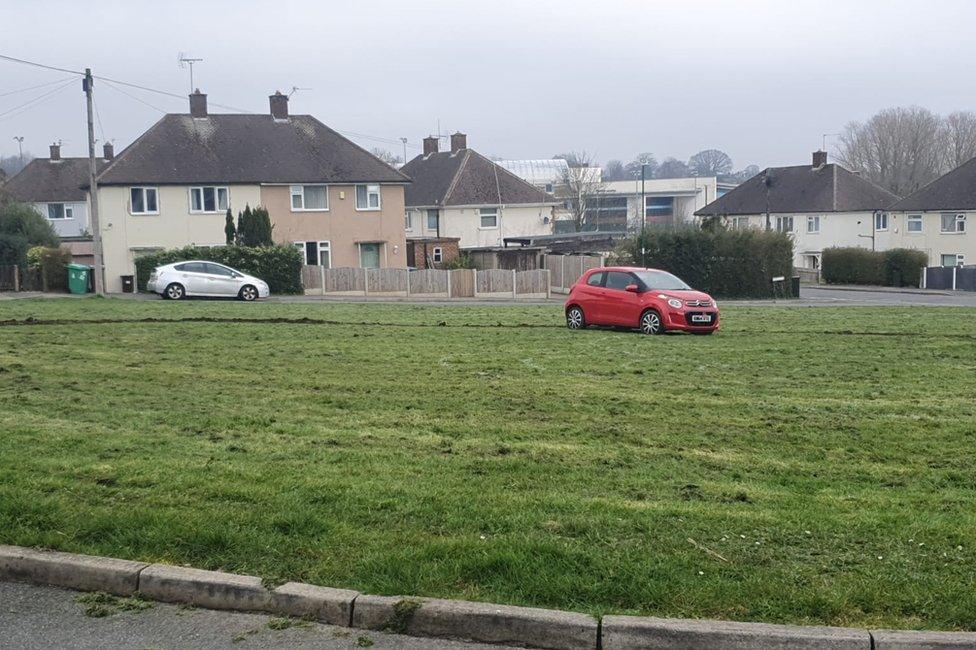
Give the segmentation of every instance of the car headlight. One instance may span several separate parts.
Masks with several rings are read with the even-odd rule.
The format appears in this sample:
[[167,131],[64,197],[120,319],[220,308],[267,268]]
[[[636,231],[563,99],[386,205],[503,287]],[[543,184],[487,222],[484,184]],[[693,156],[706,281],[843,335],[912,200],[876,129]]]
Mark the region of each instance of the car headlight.
[[668,305],[674,308],[681,308],[683,303],[679,300],[674,298],[670,298],[667,302]]

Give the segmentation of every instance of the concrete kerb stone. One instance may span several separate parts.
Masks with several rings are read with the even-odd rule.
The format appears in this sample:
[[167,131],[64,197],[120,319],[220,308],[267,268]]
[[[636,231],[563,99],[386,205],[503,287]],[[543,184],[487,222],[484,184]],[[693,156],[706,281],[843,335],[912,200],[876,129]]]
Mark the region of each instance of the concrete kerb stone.
[[148,598],[166,602],[184,603],[212,609],[271,612],[272,594],[263,586],[260,578],[256,577],[159,564],[154,564],[143,569],[139,579],[139,593]]
[[796,626],[718,621],[650,618],[623,616],[605,616],[602,620],[602,650],[709,648],[711,650],[783,650],[790,649],[871,650],[872,643],[869,631],[836,627]]
[[872,630],[871,634],[874,640],[874,650],[971,650],[976,647],[976,632],[961,632]]
[[516,644],[528,647],[562,650],[592,650],[598,646],[599,623],[594,617],[580,613],[473,602],[401,597],[367,596],[357,597],[353,610],[353,627],[427,637],[455,638],[487,643]]
[[61,552],[0,545],[0,580],[30,582],[57,586],[85,591],[99,591],[121,596],[130,596],[137,592],[140,571],[147,567],[147,563],[110,558],[82,555]]
[[360,594],[356,591],[321,587],[302,583],[289,582],[271,591],[271,608],[274,613],[301,618],[312,619],[335,625],[348,627],[351,623],[354,602]]

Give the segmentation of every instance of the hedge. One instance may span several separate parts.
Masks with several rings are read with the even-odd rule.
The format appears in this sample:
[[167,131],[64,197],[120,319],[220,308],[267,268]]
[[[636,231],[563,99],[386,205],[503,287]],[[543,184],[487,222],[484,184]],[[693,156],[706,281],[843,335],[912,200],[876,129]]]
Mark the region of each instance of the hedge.
[[39,265],[43,279],[43,286],[46,291],[68,291],[68,275],[66,265],[72,262],[72,252],[66,248],[41,248],[39,255]]
[[[718,297],[735,298],[744,297],[761,298],[774,296],[773,277],[780,276],[786,278],[788,292],[793,266],[793,242],[787,234],[772,231],[754,230],[703,230],[689,226],[672,229],[652,229],[634,237],[624,241],[617,251],[617,260],[621,263],[662,269],[675,274],[693,287]],[[645,255],[641,254],[642,243],[646,250]]]
[[272,293],[283,294],[294,294],[303,292],[301,280],[302,257],[300,252],[293,246],[246,247],[242,246],[204,247],[189,246],[182,248],[143,255],[135,259],[137,285],[140,291],[145,291],[149,275],[155,267],[175,262],[189,260],[214,261],[255,276],[267,282]]
[[822,277],[827,284],[860,284],[890,286],[919,286],[922,270],[927,262],[927,255],[921,251],[901,248],[884,251],[873,251],[862,248],[850,247],[832,247],[824,250],[822,254]]

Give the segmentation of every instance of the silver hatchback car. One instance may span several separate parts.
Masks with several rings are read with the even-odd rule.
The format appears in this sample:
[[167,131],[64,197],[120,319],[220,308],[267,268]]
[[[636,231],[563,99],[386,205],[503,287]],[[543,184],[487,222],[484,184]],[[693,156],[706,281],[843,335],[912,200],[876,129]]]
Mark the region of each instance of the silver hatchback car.
[[159,294],[165,299],[179,300],[189,296],[234,297],[247,301],[268,297],[270,293],[268,284],[261,279],[248,275],[226,266],[208,261],[184,261],[161,266],[154,269],[147,282],[147,290]]

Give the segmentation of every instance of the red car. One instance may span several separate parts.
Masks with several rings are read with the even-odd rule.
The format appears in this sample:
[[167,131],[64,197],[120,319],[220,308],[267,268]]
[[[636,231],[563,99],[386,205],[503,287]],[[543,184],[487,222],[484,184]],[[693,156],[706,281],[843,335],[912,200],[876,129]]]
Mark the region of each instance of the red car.
[[645,334],[661,334],[670,330],[686,331],[696,334],[711,334],[719,328],[719,311],[716,303],[708,294],[694,290],[676,276],[661,270],[630,267],[604,267],[588,270],[574,285],[565,304],[567,326],[571,329],[583,329],[589,325],[620,326],[639,329]]

